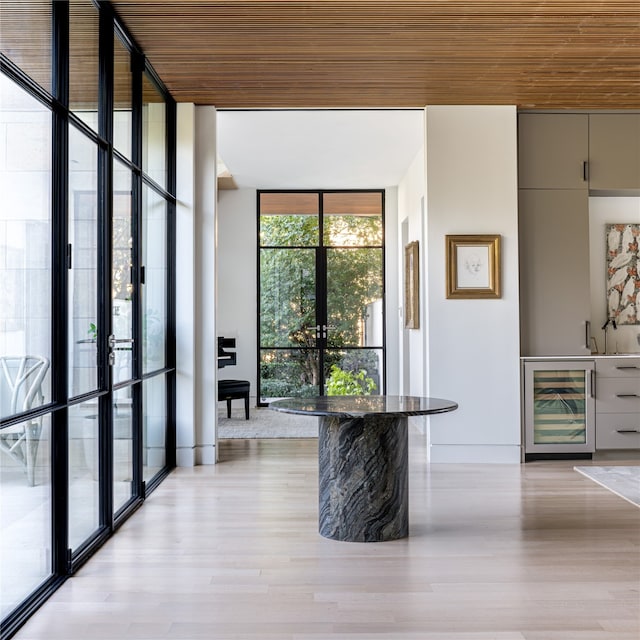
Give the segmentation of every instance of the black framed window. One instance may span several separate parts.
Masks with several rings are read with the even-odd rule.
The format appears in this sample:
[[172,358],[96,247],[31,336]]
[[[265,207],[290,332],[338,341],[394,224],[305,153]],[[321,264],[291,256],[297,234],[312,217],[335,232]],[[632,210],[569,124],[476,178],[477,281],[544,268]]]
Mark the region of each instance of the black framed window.
[[323,395],[364,395],[384,393],[385,380],[384,259],[384,190],[354,191],[258,191],[258,340],[259,348],[258,367],[259,403],[263,405],[276,398]]
[[106,2],[33,0],[3,6],[0,34],[0,143],[3,160],[0,164],[0,380],[0,556],[4,580],[0,582],[0,637],[9,638],[41,603],[99,547],[161,481],[175,463],[174,353],[175,139],[175,102]]

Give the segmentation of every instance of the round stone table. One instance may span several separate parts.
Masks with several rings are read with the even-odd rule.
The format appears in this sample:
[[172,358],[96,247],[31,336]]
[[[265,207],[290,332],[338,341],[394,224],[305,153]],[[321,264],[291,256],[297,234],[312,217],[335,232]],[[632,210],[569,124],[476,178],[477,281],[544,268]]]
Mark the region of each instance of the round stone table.
[[319,531],[322,536],[336,540],[359,542],[376,542],[392,540],[408,536],[408,417],[451,412],[459,406],[453,401],[435,398],[407,396],[373,396],[325,396],[281,399],[270,403],[269,408],[282,412],[319,416]]

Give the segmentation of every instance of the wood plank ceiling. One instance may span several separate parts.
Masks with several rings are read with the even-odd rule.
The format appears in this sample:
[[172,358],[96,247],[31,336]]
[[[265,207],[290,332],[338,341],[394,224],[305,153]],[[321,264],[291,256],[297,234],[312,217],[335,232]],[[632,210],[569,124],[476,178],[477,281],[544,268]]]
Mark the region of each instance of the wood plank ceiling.
[[514,104],[527,109],[640,109],[640,0],[521,0],[513,2],[498,0],[334,0],[310,1],[112,0],[113,6],[177,101],[216,105],[221,108],[408,107],[442,104]]

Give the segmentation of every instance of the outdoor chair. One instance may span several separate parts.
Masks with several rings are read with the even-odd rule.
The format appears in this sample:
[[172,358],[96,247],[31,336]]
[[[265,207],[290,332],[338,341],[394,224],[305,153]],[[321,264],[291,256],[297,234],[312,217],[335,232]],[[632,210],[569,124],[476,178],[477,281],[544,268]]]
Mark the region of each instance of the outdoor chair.
[[[25,412],[44,403],[42,383],[49,367],[49,359],[38,356],[0,356],[0,386],[5,388],[0,390],[0,415],[4,418]],[[42,415],[1,429],[0,434],[0,450],[22,465],[26,473],[29,485],[35,485],[35,466],[39,441],[42,429]]]

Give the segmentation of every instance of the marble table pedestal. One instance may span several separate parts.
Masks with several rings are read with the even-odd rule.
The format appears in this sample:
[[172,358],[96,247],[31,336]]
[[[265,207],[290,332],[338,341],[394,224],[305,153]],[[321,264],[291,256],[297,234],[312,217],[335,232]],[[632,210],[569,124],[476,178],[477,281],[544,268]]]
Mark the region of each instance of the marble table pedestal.
[[423,397],[374,395],[370,396],[322,396],[276,400],[269,404],[271,409],[295,414],[319,416],[319,531],[322,536],[335,540],[358,542],[381,542],[407,537],[409,532],[408,511],[408,417],[444,413],[457,410],[457,403],[444,399]]
[[407,537],[409,528],[408,507],[408,426],[406,417],[375,415],[360,417],[321,417],[319,427],[319,531],[322,536],[335,540],[359,542],[378,542]]

